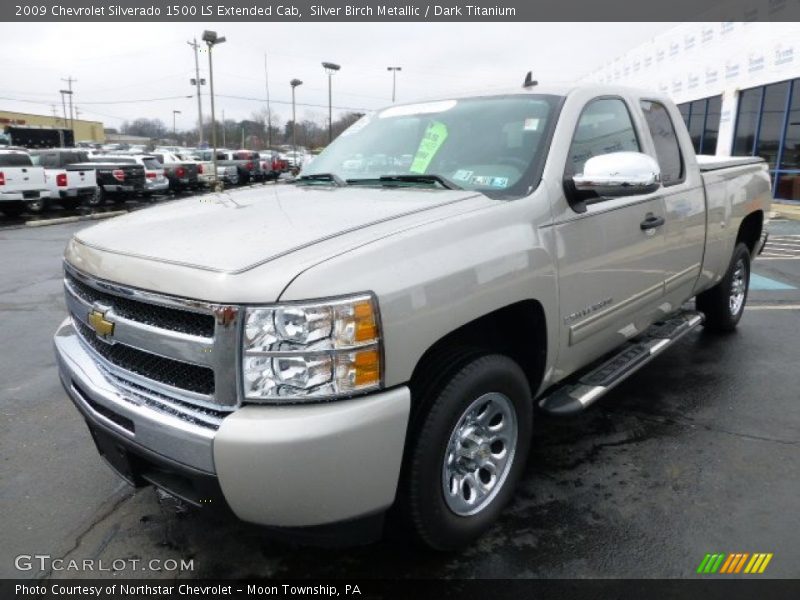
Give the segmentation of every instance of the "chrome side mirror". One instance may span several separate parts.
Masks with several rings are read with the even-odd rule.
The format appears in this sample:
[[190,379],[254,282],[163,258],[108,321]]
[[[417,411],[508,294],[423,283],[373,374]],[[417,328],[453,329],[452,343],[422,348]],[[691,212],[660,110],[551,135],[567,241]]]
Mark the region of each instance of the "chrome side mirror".
[[576,190],[593,192],[602,197],[617,197],[651,193],[657,190],[661,184],[660,166],[651,156],[637,152],[616,152],[592,157],[586,161],[583,173],[573,176],[573,182]]

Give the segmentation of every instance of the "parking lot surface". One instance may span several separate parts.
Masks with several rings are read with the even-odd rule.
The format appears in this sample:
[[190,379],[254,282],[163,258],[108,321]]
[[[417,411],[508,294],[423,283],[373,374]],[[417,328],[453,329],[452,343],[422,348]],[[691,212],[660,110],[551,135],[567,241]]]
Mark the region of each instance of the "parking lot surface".
[[[390,541],[354,548],[310,548],[279,541],[270,531],[225,516],[177,506],[150,488],[134,491],[113,474],[95,451],[86,426],[60,386],[51,345],[52,334],[65,315],[61,286],[60,257],[68,237],[87,223],[0,230],[0,344],[0,481],[1,526],[5,543],[0,546],[0,577],[56,576],[215,577],[651,577],[692,577],[706,552],[767,552],[775,554],[763,577],[799,577],[800,416],[797,368],[800,352],[800,222],[784,220],[772,223],[772,242],[755,267],[750,301],[738,332],[722,338],[695,331],[580,416],[568,419],[539,416],[535,423],[535,438],[523,483],[498,525],[473,546],[454,554],[438,554]],[[56,559],[188,559],[194,568],[181,571],[127,569],[119,572],[18,571],[13,564],[18,554],[47,554]]]

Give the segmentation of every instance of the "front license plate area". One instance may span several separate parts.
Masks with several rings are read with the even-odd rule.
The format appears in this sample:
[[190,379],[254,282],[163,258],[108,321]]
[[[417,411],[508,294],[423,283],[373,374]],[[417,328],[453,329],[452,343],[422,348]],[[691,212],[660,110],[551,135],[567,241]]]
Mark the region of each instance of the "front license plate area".
[[89,425],[89,429],[98,451],[100,454],[113,470],[130,484],[137,487],[141,485],[137,480],[132,467],[130,457],[127,451],[115,438],[98,428]]

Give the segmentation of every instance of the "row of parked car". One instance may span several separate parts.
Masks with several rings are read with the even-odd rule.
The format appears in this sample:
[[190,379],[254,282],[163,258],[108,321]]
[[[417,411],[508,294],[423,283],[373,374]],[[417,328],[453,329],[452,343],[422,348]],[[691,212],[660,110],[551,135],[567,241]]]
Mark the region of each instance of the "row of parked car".
[[[28,149],[7,147],[0,149],[0,212],[11,217],[26,212],[42,212],[54,201],[68,209],[84,206],[98,206],[108,201],[119,202],[131,197],[149,197],[170,192],[201,191],[209,187],[215,179],[213,150],[160,148],[147,152],[137,149],[108,152],[82,148],[62,148]],[[276,152],[219,149],[216,162],[220,180],[227,187],[274,180],[296,166]]]

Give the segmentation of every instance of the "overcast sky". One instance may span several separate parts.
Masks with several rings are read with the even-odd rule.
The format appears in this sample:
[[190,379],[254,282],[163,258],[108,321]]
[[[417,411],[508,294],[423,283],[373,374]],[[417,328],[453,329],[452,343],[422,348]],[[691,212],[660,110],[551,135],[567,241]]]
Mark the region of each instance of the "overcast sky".
[[[3,23],[0,37],[3,77],[0,108],[51,115],[53,103],[61,115],[61,77],[74,76],[74,99],[82,118],[103,121],[106,127],[118,127],[124,120],[139,117],[159,118],[171,127],[173,110],[182,110],[177,121],[178,130],[196,127],[197,100],[183,97],[195,93],[188,79],[194,76],[194,57],[186,41],[212,28],[229,40],[213,51],[217,117],[244,119],[265,105],[264,56],[266,52],[273,114],[281,121],[291,118],[290,80],[297,77],[305,83],[297,89],[297,103],[318,104],[322,107],[298,106],[298,118],[326,119],[327,80],[320,61],[336,62],[343,67],[334,77],[333,105],[355,109],[376,109],[391,102],[392,77],[386,66],[402,66],[397,79],[397,98],[399,102],[469,91],[519,86],[529,68],[540,82],[561,82],[579,79],[612,58],[670,28],[671,23],[349,23],[345,24],[293,23],[211,23],[61,24],[47,23]],[[201,77],[207,78],[207,53],[200,54]],[[204,117],[210,117],[207,85],[203,90]],[[181,98],[149,101],[145,100],[176,96]],[[263,100],[245,100],[226,97],[237,96]]]

